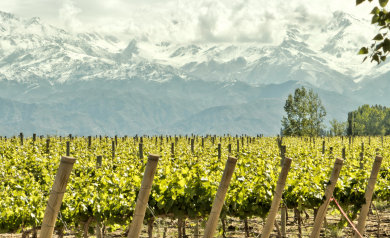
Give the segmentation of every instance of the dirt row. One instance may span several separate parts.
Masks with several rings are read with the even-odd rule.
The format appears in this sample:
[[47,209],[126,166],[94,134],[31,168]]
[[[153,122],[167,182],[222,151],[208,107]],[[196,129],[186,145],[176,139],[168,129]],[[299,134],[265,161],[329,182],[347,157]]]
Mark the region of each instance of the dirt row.
[[[247,230],[250,237],[260,237],[265,221],[259,218],[254,218],[247,220],[247,229],[245,229],[245,221],[234,218],[228,217],[225,222],[226,231],[224,236],[229,238],[238,237],[247,237]],[[378,214],[374,211],[370,210],[366,225],[364,237],[378,237],[378,217],[380,220],[379,237],[390,237],[390,208],[387,204],[378,210]],[[328,211],[321,233],[320,237],[353,237],[353,228],[349,225],[340,229],[337,226],[341,216],[337,209],[331,208]],[[162,219],[159,218],[154,222],[153,237],[159,237],[174,238],[178,237],[178,220]],[[302,212],[301,219],[302,217],[301,233],[302,237],[309,237],[311,232],[314,221],[314,217],[310,210],[306,214]],[[298,221],[294,217],[293,210],[289,210],[287,225],[286,229],[287,237],[299,237]],[[197,238],[194,234],[195,223],[191,220],[187,219],[185,222],[185,227],[182,231],[183,237],[192,237]],[[126,235],[123,229],[118,229],[113,232],[105,234],[105,237],[125,237]],[[0,238],[22,238],[22,234],[6,233],[0,234]],[[64,238],[74,238],[79,229],[69,228]],[[222,232],[222,223],[220,220],[214,237],[223,237]],[[147,226],[145,223],[142,229],[141,237],[148,237]],[[200,237],[203,233],[205,221],[200,220],[199,225]],[[276,228],[271,236],[278,237]],[[278,215],[277,219],[280,227],[280,215]],[[57,233],[52,236],[58,238]],[[92,238],[96,236],[92,235],[88,236]],[[33,238],[31,234],[28,237]],[[39,230],[38,235],[39,238]]]

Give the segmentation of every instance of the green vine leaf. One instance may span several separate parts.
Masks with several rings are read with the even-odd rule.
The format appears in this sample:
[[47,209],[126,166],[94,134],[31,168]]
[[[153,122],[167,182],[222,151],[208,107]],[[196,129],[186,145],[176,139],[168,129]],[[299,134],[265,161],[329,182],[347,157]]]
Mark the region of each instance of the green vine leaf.
[[386,7],[387,4],[389,0],[379,0],[379,3],[382,8]]
[[380,11],[378,7],[374,7],[370,14],[374,14],[375,15],[379,14]]
[[371,24],[374,24],[378,22],[379,18],[379,16],[378,15],[374,15],[372,18]]
[[359,52],[358,54],[368,54],[368,48],[364,47],[362,47]]
[[376,35],[373,39],[373,40],[378,41],[384,40],[383,39],[383,35],[379,33],[379,34]]
[[386,38],[383,43],[383,49],[384,53],[385,53],[390,51],[390,39]]
[[364,2],[366,0],[356,0],[356,6]]

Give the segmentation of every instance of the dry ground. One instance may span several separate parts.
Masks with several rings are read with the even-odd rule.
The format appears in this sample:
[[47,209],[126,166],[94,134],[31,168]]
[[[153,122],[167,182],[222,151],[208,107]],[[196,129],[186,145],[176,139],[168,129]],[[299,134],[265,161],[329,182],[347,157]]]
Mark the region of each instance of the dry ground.
[[[379,214],[380,221],[380,237],[390,237],[390,206],[384,203],[378,206],[378,215],[374,209],[374,211],[370,211],[366,225],[366,230],[363,237],[378,237],[378,216]],[[327,214],[327,219],[323,226],[321,233],[321,237],[353,237],[353,231],[352,227],[348,226],[341,229],[338,229],[336,225],[339,221],[341,216],[338,210],[330,208]],[[158,219],[154,222],[153,237],[164,237],[164,232],[166,238],[174,238],[178,236],[177,220],[163,219]],[[226,237],[245,237],[244,221],[234,218],[227,217],[226,222]],[[248,220],[248,225],[250,237],[260,237],[265,221],[259,218],[253,218]],[[298,223],[294,217],[293,210],[289,210],[287,225],[286,229],[287,237],[299,237],[298,228]],[[308,217],[302,212],[302,237],[309,237],[313,226],[313,214],[311,210],[308,210]],[[187,218],[185,232],[186,236],[182,237],[194,237],[194,231],[195,223]],[[124,231],[120,229],[115,230],[117,231],[106,234],[105,237],[124,237]],[[0,234],[0,238],[21,238],[23,234],[2,233],[4,234]],[[63,238],[74,238],[77,229],[73,228],[68,228],[71,230]],[[200,220],[199,224],[200,236],[203,234],[204,227],[201,223],[204,225],[205,221]],[[146,223],[143,227],[141,237],[148,237]],[[222,224],[220,221],[217,229],[221,232],[222,230]],[[275,228],[271,236],[278,237]],[[222,234],[218,234],[217,230],[214,237],[223,237]],[[280,226],[280,215],[278,215],[277,219]],[[56,234],[52,237],[59,238]],[[88,237],[95,237],[92,235]],[[356,225],[357,221],[354,222]]]

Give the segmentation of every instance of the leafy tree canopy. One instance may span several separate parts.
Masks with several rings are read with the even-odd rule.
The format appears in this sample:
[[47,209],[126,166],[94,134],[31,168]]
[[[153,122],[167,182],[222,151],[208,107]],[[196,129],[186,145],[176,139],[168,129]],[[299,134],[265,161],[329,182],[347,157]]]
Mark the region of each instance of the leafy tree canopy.
[[346,134],[347,124],[347,122],[339,122],[338,120],[334,119],[330,121],[329,121],[331,125],[331,135],[334,136],[340,136]]
[[357,135],[361,136],[366,135],[390,135],[390,109],[380,105],[376,105],[371,107],[367,104],[360,107],[356,110],[352,112],[348,113],[348,122],[347,135]]
[[283,134],[287,136],[312,136],[319,135],[321,130],[322,130],[326,127],[322,124],[326,115],[326,111],[317,93],[314,93],[311,88],[308,92],[305,87],[295,89],[294,97],[291,93],[287,98],[284,108],[287,114],[287,117],[283,116],[282,125]]

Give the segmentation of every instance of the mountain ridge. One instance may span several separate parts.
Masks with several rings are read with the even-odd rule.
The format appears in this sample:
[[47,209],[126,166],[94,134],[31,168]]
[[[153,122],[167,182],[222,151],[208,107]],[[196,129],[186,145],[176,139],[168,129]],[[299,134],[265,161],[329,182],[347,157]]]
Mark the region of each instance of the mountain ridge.
[[[387,96],[390,91],[386,78],[390,73],[390,66],[386,62],[378,66],[371,64],[362,65],[360,56],[355,55],[359,47],[364,41],[357,29],[364,29],[368,32],[372,27],[365,22],[343,12],[335,12],[332,19],[320,29],[315,30],[293,27],[289,28],[281,44],[275,45],[262,45],[255,43],[187,43],[163,42],[156,44],[135,39],[125,44],[114,36],[100,34],[96,32],[84,32],[73,34],[44,22],[38,17],[25,19],[0,11],[0,96],[11,116],[0,118],[0,132],[15,133],[26,125],[30,125],[38,133],[54,133],[56,125],[64,133],[104,133],[109,134],[152,133],[222,133],[223,128],[232,133],[244,131],[248,134],[256,130],[263,130],[263,134],[278,134],[283,113],[283,100],[298,87],[305,86],[319,93],[329,112],[327,119],[345,120],[346,113],[363,103],[378,104],[388,104]],[[49,124],[44,125],[39,117],[19,116],[33,108],[39,113],[47,113]],[[58,126],[67,121],[56,116],[69,113],[76,118],[71,127]],[[32,121],[13,123],[13,118],[28,118]],[[227,116],[228,112],[236,115]],[[66,128],[74,131],[66,132]],[[269,105],[279,108],[273,109]]]

